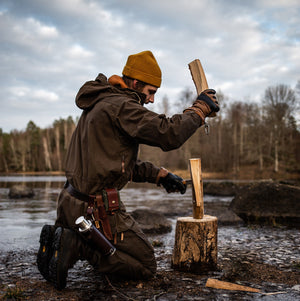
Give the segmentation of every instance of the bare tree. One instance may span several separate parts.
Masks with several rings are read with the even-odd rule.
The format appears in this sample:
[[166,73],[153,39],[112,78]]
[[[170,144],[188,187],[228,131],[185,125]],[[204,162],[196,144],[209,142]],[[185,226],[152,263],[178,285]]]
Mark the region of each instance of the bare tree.
[[239,102],[234,102],[230,108],[229,113],[229,117],[231,121],[232,125],[233,145],[233,168],[235,173],[239,173],[241,156],[243,153],[243,130],[244,112],[244,108],[243,103]]
[[[0,159],[1,157],[0,166],[1,170],[0,168],[0,170],[7,172],[8,172],[8,166],[5,154],[4,147],[4,135],[5,135],[0,127]],[[1,164],[3,167],[1,168]]]
[[300,80],[298,80],[298,81],[295,88],[296,97],[299,99],[300,97]]
[[166,94],[165,97],[164,95],[161,103],[159,103],[159,111],[166,115],[169,115],[170,113],[170,109],[169,100]]
[[[217,128],[218,128],[217,136],[218,134],[217,150],[218,154],[221,154],[222,150],[222,137],[223,139],[222,130],[222,120],[223,122],[222,113],[222,109],[217,115],[216,120],[218,124]],[[225,100],[226,102],[226,98],[222,91],[218,91],[217,94],[217,99],[220,107],[224,108],[226,105]]]
[[62,163],[60,147],[60,128],[59,123],[57,123],[54,128],[55,139],[56,151],[56,156],[58,165],[57,167],[59,171],[62,170]]
[[43,145],[45,161],[45,166],[46,170],[52,171],[52,166],[50,156],[48,141],[49,141],[49,131],[50,130],[46,129],[43,134],[43,138],[42,136],[43,141]]
[[34,122],[33,121],[29,121],[27,125],[26,131],[28,134],[28,138],[30,142],[29,155],[30,166],[29,166],[32,171],[38,171],[39,169],[39,164],[41,157],[42,152],[41,151],[41,143],[40,128],[36,126]]
[[279,154],[280,148],[283,144],[284,131],[288,124],[291,117],[295,112],[294,111],[296,100],[295,93],[292,89],[285,85],[276,85],[278,86],[269,87],[265,92],[265,108],[267,115],[266,117],[268,122],[271,135],[273,135],[274,143],[273,141],[274,159],[274,171],[277,172],[279,171]]
[[196,97],[194,92],[189,88],[185,88],[180,94],[178,101],[176,103],[177,108],[177,112],[181,112],[188,107],[191,106]]

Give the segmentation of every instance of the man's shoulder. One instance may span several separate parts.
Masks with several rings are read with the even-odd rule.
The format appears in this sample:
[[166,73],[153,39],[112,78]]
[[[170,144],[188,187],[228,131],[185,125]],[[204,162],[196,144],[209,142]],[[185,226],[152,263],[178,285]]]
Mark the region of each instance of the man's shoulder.
[[119,106],[128,105],[137,105],[135,104],[141,105],[142,103],[142,97],[137,93],[130,90],[122,89],[112,89],[112,90],[108,92],[105,96],[101,102]]

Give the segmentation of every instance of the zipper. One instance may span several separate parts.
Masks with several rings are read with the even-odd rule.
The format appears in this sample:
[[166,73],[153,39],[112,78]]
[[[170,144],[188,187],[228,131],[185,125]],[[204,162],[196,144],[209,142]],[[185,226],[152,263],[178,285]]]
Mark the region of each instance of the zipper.
[[125,172],[125,156],[123,153],[122,157],[122,161],[121,165],[122,169],[121,168],[123,175]]

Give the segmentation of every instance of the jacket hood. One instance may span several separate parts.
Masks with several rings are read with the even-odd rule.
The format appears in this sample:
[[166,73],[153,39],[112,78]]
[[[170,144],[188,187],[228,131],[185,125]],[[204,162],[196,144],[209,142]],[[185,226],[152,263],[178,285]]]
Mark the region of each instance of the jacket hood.
[[77,94],[75,102],[78,107],[83,110],[87,110],[92,108],[96,103],[100,101],[104,98],[113,95],[111,94],[120,95],[129,95],[135,99],[142,104],[144,103],[146,96],[145,94],[136,92],[136,91],[129,89],[123,81],[121,77],[114,75],[108,80],[105,75],[99,74],[95,80],[86,82],[80,89]]

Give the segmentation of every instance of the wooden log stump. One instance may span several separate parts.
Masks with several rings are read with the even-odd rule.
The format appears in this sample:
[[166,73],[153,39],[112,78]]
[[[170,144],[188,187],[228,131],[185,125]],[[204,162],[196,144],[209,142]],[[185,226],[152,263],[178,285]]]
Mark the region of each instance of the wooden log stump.
[[205,215],[202,219],[195,219],[192,217],[181,217],[177,220],[175,236],[175,244],[172,259],[172,268],[180,270],[200,274],[215,270],[217,266],[217,218],[213,216]]

